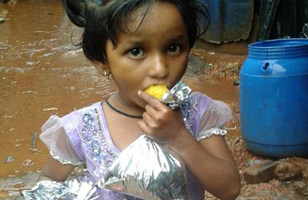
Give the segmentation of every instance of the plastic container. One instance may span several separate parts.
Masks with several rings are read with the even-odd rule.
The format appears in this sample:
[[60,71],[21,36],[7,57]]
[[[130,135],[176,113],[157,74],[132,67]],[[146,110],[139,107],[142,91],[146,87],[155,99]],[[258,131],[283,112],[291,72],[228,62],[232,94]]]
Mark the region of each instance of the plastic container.
[[281,40],[273,40],[254,43],[248,46],[248,56],[240,72],[240,102],[241,124],[241,133],[246,147],[251,151],[260,155],[279,158],[284,157],[308,155],[308,39],[285,39]]

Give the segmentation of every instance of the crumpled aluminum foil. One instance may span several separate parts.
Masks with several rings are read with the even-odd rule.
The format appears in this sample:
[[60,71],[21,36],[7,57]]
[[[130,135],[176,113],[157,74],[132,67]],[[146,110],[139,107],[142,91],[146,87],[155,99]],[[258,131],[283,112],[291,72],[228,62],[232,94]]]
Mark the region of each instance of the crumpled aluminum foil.
[[41,181],[36,184],[31,190],[24,190],[23,193],[25,200],[56,200],[60,199],[67,200],[95,200],[99,198],[96,189],[95,185],[91,179],[85,174],[83,174],[68,180],[64,182],[48,181]]
[[166,104],[173,110],[177,109],[178,108],[187,100],[188,100],[190,94],[192,90],[185,84],[182,82],[180,82],[174,86],[171,90],[164,95],[160,101]]
[[181,159],[166,146],[155,141],[146,135],[142,135],[121,153],[112,165],[102,181],[98,182],[98,186],[128,194],[140,198],[150,200],[164,200],[168,199],[179,200],[187,200],[188,198],[186,174],[184,163]]
[[63,183],[54,181],[39,181],[31,190],[27,190],[23,191],[23,194],[26,200],[33,200],[37,199],[42,200],[56,200],[63,197],[69,192],[69,188]]

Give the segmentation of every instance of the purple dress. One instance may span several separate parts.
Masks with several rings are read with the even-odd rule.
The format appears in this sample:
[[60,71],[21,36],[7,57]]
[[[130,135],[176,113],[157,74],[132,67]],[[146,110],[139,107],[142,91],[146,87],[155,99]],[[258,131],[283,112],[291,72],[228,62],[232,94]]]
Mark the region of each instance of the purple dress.
[[[105,116],[101,101],[92,105],[73,112],[61,118],[55,115],[51,116],[47,122],[43,125],[42,130],[41,139],[46,145],[50,151],[52,157],[64,164],[70,164],[77,165],[82,163],[86,163],[88,173],[91,180],[94,184],[102,179],[108,169],[121,152],[114,144],[109,133]],[[228,121],[232,118],[232,113],[229,107],[224,102],[213,100],[205,95],[194,91],[190,96],[190,105],[181,109],[186,127],[193,136],[199,141],[207,138],[214,134],[217,135],[225,135],[226,131],[220,128]],[[187,169],[188,191],[190,200],[204,200],[204,190]],[[121,193],[96,187],[96,192],[100,199],[112,200],[139,199]]]

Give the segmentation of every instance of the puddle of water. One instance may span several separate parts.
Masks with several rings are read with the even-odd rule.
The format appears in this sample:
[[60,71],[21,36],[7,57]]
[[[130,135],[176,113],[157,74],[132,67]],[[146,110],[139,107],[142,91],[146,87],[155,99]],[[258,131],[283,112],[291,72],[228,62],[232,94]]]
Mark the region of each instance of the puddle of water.
[[[47,150],[37,138],[35,151],[31,151],[32,133],[40,133],[40,128],[50,115],[55,114],[62,115],[105,98],[114,88],[111,83],[98,73],[94,67],[84,57],[81,51],[71,44],[71,34],[74,33],[73,38],[79,38],[80,30],[72,25],[64,14],[59,1],[36,1],[27,0],[18,2],[13,7],[0,3],[0,11],[6,10],[8,19],[0,25],[1,36],[0,41],[0,106],[0,142],[1,146],[0,157],[0,177],[18,176],[28,171],[34,171],[44,165],[48,156]],[[13,161],[9,163],[4,162],[9,155],[13,157]]]
[[[43,1],[25,0],[18,1],[16,5],[10,6],[0,3],[0,11],[7,10],[7,16],[8,20],[0,25],[0,102],[0,142],[1,146],[0,157],[0,177],[19,176],[28,171],[35,171],[44,165],[49,154],[45,146],[37,139],[35,146],[35,151],[31,150],[33,142],[32,137],[34,133],[40,134],[40,128],[50,115],[55,114],[62,116],[76,109],[86,106],[103,99],[115,89],[114,85],[104,77],[98,74],[95,68],[84,57],[81,51],[76,49],[71,43],[71,32],[75,33],[73,39],[79,38],[80,30],[72,25],[64,14],[59,1]],[[203,92],[215,99],[220,99],[230,104],[237,103],[238,90],[233,85],[231,80],[209,78],[202,75],[202,77],[191,77],[184,79],[193,89]],[[4,162],[9,156],[13,157],[13,161],[9,163]]]

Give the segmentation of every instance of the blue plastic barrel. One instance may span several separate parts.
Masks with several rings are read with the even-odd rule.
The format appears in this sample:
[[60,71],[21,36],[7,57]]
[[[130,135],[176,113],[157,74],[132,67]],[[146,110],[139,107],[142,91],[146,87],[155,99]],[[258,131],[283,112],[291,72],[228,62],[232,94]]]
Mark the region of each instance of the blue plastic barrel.
[[246,147],[251,151],[260,155],[279,158],[284,157],[308,155],[308,39],[284,39],[280,40],[272,40],[254,43],[248,46],[248,56],[240,72],[240,102],[241,124],[241,133]]

